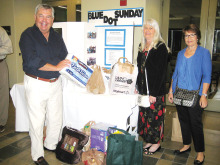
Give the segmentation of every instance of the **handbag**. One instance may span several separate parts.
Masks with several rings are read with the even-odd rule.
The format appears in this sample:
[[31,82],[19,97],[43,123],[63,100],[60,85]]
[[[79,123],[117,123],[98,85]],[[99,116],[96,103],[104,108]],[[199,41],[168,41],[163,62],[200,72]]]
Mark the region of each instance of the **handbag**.
[[145,107],[145,108],[150,107],[149,95],[138,95],[137,102],[138,106]]
[[57,146],[56,149],[56,158],[63,162],[70,164],[76,164],[81,161],[82,150],[84,146],[88,141],[89,140],[89,136],[78,130],[73,128],[68,127],[64,127],[63,129],[62,136],[61,140],[59,141]]
[[173,100],[174,104],[188,107],[194,107],[196,105],[198,98],[199,94],[199,90],[191,90],[191,91],[186,89],[182,89],[177,86],[176,85],[175,93],[174,91],[174,96]]
[[141,141],[137,141],[135,140],[135,136],[132,136],[127,132],[123,130],[117,128],[111,127],[109,127],[108,131],[109,133],[109,129],[117,130],[118,131],[123,133],[121,134],[113,134],[115,133],[109,135],[108,138],[107,156],[106,161],[107,165],[142,165],[143,153],[143,142]]

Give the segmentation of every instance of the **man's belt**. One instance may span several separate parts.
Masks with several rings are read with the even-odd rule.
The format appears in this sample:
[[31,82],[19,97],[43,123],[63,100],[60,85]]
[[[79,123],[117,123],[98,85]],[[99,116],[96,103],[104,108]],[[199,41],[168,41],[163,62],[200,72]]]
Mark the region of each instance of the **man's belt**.
[[58,80],[58,78],[47,79],[38,77],[34,75],[28,74],[27,73],[25,74],[33,78],[43,81],[50,82],[50,83],[54,82]]

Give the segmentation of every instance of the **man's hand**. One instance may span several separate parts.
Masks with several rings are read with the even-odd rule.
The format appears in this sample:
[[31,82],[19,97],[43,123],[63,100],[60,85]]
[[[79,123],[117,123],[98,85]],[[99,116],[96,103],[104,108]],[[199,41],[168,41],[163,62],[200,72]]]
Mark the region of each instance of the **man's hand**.
[[59,62],[56,66],[48,63],[43,66],[44,67],[39,68],[39,70],[48,71],[59,71],[63,69],[65,67],[69,67],[71,63],[71,61],[67,59],[64,60]]
[[65,67],[69,67],[71,63],[71,61],[67,59],[64,60],[59,62],[56,66],[56,70],[59,71],[63,69]]

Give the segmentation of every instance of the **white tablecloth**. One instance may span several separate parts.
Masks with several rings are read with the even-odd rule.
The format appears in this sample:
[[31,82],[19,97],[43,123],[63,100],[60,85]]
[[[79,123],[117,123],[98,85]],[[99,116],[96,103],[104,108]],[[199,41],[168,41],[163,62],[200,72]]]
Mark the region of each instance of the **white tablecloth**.
[[[137,121],[138,108],[136,105],[136,95],[114,95],[104,94],[96,95],[86,92],[86,88],[83,88],[78,86],[69,80],[63,77],[63,126],[69,126],[78,129],[82,129],[87,122],[91,121],[95,121],[96,123],[100,122],[104,122],[110,124],[116,125],[117,127],[122,129],[126,129],[127,119],[131,114],[133,118],[132,121],[134,126]],[[15,131],[29,131],[29,126],[27,110],[23,84],[15,84],[12,88],[10,92],[14,105],[16,109],[16,127]]]
[[126,129],[127,118],[132,114],[133,110],[137,108],[136,103],[136,95],[117,95],[101,94],[97,95],[86,92],[85,88],[81,90],[79,87],[73,85],[72,81],[67,81],[64,85],[63,91],[64,109],[64,119],[63,124],[74,128],[79,129],[83,128],[85,124],[89,121],[93,120],[97,123],[99,122],[103,122],[116,125],[117,127],[122,129]]
[[10,91],[10,94],[12,98],[13,103],[15,107],[16,118],[15,119],[15,131],[21,132],[25,132],[29,131],[29,121],[26,102],[25,96],[25,92],[23,83],[18,83],[20,84],[15,84]]

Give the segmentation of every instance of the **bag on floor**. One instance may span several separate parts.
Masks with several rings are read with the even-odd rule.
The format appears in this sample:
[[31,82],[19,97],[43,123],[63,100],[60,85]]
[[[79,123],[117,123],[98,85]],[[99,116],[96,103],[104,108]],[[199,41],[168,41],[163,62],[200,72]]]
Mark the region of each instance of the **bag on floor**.
[[173,112],[172,125],[172,130],[171,141],[183,142],[182,141],[182,134],[180,125],[177,112],[175,112],[174,114]]
[[[86,124],[82,130],[81,128],[82,132],[83,132],[90,137],[91,137],[91,126],[96,124],[95,121],[90,121],[87,123]],[[89,138],[88,143],[84,146],[83,151],[88,151],[90,148],[91,142],[91,138]]]
[[60,140],[56,148],[56,158],[63,162],[70,164],[76,164],[81,161],[82,150],[84,146],[88,142],[89,138],[89,136],[82,132],[76,129],[68,127],[64,127],[63,129],[61,141]]
[[[136,82],[138,71],[137,67],[129,62],[126,57],[121,57],[117,60],[119,61],[115,64],[114,64],[111,75],[110,82],[109,87],[110,85],[110,94],[134,94]],[[120,61],[121,59],[125,59],[126,60],[125,63],[121,63]]]
[[90,150],[89,150],[85,152],[83,152],[82,157],[82,162],[86,165],[103,165],[107,164],[105,162],[105,154],[103,152],[99,151],[95,150],[97,149],[92,149]]
[[109,135],[108,138],[107,157],[106,161],[107,165],[142,165],[143,153],[143,142],[141,141],[137,141],[135,140],[135,136],[132,136],[127,132],[123,130],[112,127],[109,127],[109,129],[117,130],[121,132],[123,132],[123,134],[113,134],[115,133]]

